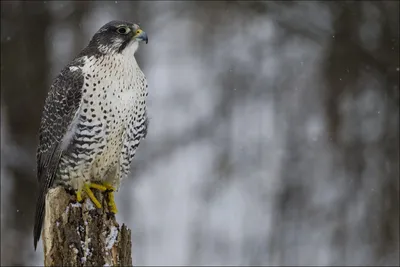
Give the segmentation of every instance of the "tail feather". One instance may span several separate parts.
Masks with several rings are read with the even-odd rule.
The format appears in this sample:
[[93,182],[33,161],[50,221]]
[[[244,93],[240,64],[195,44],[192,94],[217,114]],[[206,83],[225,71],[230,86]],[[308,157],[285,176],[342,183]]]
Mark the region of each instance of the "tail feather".
[[39,241],[42,229],[43,222],[45,209],[45,193],[47,192],[41,192],[44,190],[39,190],[41,191],[38,197],[36,205],[35,219],[33,232],[34,238],[34,247],[36,251],[38,241]]
[[[38,241],[39,241],[42,229],[43,221],[45,213],[45,199],[49,188],[52,187],[56,172],[59,162],[61,155],[61,151],[59,150],[59,146],[55,146],[49,154],[46,159],[43,160],[43,165],[39,165],[38,171],[39,183],[40,188],[36,205],[35,218],[33,231],[34,241],[34,247],[36,251]],[[42,162],[42,159],[38,160]]]

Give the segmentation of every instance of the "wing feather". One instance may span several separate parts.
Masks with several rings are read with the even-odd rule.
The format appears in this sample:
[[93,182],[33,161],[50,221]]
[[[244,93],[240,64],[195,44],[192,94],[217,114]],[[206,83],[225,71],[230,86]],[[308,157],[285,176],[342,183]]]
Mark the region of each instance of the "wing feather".
[[39,131],[39,144],[37,150],[37,177],[39,184],[39,192],[36,207],[34,230],[34,244],[35,250],[41,233],[45,207],[45,197],[48,190],[53,184],[54,180],[63,151],[63,137],[67,134],[73,120],[76,115],[79,108],[82,96],[82,90],[84,79],[82,71],[79,67],[82,63],[78,60],[73,62],[64,69],[56,78],[51,86],[50,90],[46,99]]

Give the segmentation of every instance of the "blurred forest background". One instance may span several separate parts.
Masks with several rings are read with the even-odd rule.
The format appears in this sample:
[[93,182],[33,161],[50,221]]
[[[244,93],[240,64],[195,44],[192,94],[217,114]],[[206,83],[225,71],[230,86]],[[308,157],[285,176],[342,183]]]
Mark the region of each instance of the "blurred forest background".
[[42,244],[34,253],[32,237],[34,205],[36,198],[35,153],[39,123],[45,97],[53,78],[88,42],[96,30],[109,20],[120,19],[139,23],[149,36],[149,44],[140,46],[137,57],[149,83],[149,107],[150,125],[148,137],[141,145],[133,164],[131,178],[125,180],[117,196],[119,222],[127,223],[133,232],[133,252],[135,265],[399,265],[399,1],[287,1],[283,2],[219,1],[39,1],[1,1],[1,265],[43,265]]

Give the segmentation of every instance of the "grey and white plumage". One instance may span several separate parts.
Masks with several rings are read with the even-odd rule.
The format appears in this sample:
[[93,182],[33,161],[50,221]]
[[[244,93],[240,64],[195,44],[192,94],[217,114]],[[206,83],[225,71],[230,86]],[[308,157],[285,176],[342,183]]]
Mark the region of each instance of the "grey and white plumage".
[[106,181],[118,189],[122,178],[128,174],[132,160],[141,140],[147,135],[148,120],[146,111],[147,83],[145,76],[138,65],[134,56],[140,41],[147,41],[147,35],[135,24],[123,21],[112,21],[100,28],[92,38],[90,42],[72,62],[65,67],[55,79],[46,98],[39,131],[39,144],[37,150],[37,174],[40,187],[36,210],[34,232],[34,242],[35,250],[40,236],[44,214],[45,196],[49,188],[60,185],[77,190],[81,190],[84,184],[93,181]]

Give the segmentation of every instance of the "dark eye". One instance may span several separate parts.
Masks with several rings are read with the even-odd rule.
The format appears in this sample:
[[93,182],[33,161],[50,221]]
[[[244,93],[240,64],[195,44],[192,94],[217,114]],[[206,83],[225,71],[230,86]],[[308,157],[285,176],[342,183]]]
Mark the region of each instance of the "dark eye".
[[117,32],[120,34],[125,34],[129,33],[130,29],[126,27],[119,27],[118,29],[117,27]]

